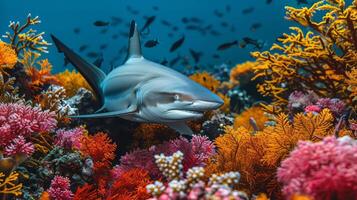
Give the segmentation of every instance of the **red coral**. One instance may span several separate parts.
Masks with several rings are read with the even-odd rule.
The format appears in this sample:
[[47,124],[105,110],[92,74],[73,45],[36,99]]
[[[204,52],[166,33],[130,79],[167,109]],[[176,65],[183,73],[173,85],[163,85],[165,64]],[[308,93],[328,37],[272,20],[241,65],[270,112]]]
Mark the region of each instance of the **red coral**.
[[357,196],[357,142],[347,136],[344,137],[339,139],[332,137],[327,137],[321,142],[314,143],[305,141],[300,142],[295,150],[291,152],[290,157],[284,160],[278,170],[277,176],[279,181],[283,183],[283,193],[290,198],[294,194],[304,194],[312,197],[316,200],[331,199],[338,199],[342,200],[347,199],[355,199]]
[[39,108],[33,107],[18,103],[10,103],[8,104],[0,103],[0,146],[4,147],[10,142],[18,136],[29,137],[32,133],[49,131],[55,128],[57,124],[55,117],[55,113],[47,111],[43,111]]
[[70,189],[70,182],[68,178],[66,177],[59,176],[55,176],[51,182],[51,186],[50,187],[47,191],[48,192],[51,199],[52,200],[72,200],[73,198],[73,194]]
[[35,151],[34,146],[32,143],[28,142],[26,142],[25,138],[22,136],[18,136],[18,137],[14,139],[10,145],[6,146],[4,153],[7,156],[12,156],[16,154],[26,154],[24,155],[29,156]]
[[99,195],[96,187],[93,185],[86,183],[85,185],[78,187],[74,195],[73,200],[100,200]]
[[94,163],[94,170],[95,174],[101,175],[99,173],[107,170],[111,167],[111,162],[114,160],[115,156],[116,144],[113,143],[106,133],[99,132],[93,136],[89,135],[85,137],[82,137],[80,150],[81,152],[84,156],[88,156],[92,158]]
[[147,170],[153,178],[160,178],[161,174],[155,163],[154,159],[154,155],[162,153],[166,155],[170,155],[178,151],[184,152],[184,162],[183,160],[184,171],[194,166],[203,166],[209,158],[215,154],[214,146],[212,142],[205,136],[200,136],[194,135],[191,141],[181,137],[177,139],[166,142],[160,145],[150,147],[149,149],[143,150],[139,149],[125,155],[121,157],[120,162],[120,166],[115,167],[114,172],[117,176],[124,172],[134,168],[139,168]]
[[142,169],[131,169],[121,174],[112,185],[109,191],[108,199],[125,199],[124,196],[134,200],[142,200],[147,199],[151,196],[147,193],[146,188],[146,186],[151,183],[151,180],[148,172]]

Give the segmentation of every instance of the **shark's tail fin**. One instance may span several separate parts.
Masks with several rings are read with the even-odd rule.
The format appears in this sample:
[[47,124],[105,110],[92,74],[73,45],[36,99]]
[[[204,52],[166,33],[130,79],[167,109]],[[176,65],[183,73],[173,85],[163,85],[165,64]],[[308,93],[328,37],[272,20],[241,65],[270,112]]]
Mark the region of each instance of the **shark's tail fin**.
[[126,61],[130,59],[131,58],[138,58],[142,57],[142,54],[140,40],[140,34],[139,34],[136,22],[133,20],[130,25],[129,39],[128,50],[128,54],[126,60]]
[[106,76],[106,74],[96,66],[88,62],[82,58],[76,53],[64,44],[57,38],[53,35],[51,35],[52,39],[56,46],[59,52],[63,52],[68,61],[82,74],[94,91],[99,100],[103,105],[103,93],[100,85]]

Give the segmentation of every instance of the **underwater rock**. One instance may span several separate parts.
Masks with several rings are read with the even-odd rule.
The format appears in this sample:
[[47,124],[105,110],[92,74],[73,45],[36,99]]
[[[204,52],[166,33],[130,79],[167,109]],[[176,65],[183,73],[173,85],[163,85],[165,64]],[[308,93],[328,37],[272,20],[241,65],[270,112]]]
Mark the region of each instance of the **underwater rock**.
[[75,108],[76,110],[75,109],[76,112],[72,114],[85,113],[93,113],[96,109],[95,104],[96,106],[96,103],[93,95],[92,92],[84,88],[80,88],[74,96],[66,100],[67,106],[68,104],[71,108]]
[[211,141],[212,140],[214,139],[225,132],[224,131],[224,130],[226,126],[234,125],[233,124],[234,119],[233,117],[220,112],[215,112],[212,117],[208,120],[202,123],[202,129],[200,133],[200,134],[207,135]]

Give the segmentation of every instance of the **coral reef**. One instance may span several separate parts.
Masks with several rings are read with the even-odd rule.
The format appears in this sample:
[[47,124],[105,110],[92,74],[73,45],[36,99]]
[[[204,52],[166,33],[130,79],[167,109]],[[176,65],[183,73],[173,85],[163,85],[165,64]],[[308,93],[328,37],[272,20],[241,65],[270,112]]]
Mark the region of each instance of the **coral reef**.
[[9,69],[13,68],[16,63],[18,58],[16,53],[9,44],[7,44],[4,42],[0,41],[0,72],[1,72],[5,69]]
[[[252,55],[263,65],[254,66],[255,74],[255,78],[260,78],[265,79],[263,83],[258,84],[258,89],[263,95],[272,96],[274,100],[274,105],[287,105],[287,97],[291,92],[300,88],[304,88],[307,90],[312,90],[321,97],[334,97],[342,100],[349,105],[353,104],[350,98],[351,91],[347,88],[350,86],[343,81],[350,76],[346,72],[352,71],[356,67],[357,59],[356,53],[357,49],[356,22],[356,0],[349,5],[343,0],[328,0],[315,2],[310,8],[305,7],[301,8],[286,7],[287,13],[287,18],[311,29],[305,34],[299,27],[291,27],[293,33],[289,34],[284,34],[282,38],[278,38],[279,44],[274,44],[271,49],[276,53],[266,51],[264,52],[253,52]],[[320,13],[322,17],[316,17]]]
[[91,91],[91,87],[89,85],[80,73],[77,72],[73,70],[74,71],[65,70],[65,71],[58,74],[56,74],[56,78],[59,80],[59,84],[65,88],[66,94],[67,97],[71,97],[75,95],[81,87]]

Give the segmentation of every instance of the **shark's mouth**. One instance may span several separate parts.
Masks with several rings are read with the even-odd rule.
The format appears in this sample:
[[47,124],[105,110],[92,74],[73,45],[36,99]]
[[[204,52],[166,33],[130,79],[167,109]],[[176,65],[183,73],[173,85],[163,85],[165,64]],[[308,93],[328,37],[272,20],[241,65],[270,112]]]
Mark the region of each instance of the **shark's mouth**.
[[190,110],[182,109],[172,109],[167,112],[175,112],[177,114],[187,115],[187,114],[195,116],[202,116],[203,114],[202,112]]

